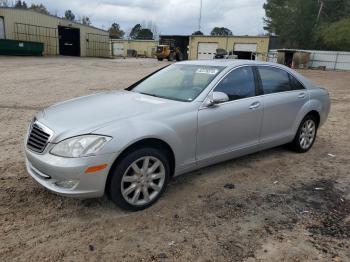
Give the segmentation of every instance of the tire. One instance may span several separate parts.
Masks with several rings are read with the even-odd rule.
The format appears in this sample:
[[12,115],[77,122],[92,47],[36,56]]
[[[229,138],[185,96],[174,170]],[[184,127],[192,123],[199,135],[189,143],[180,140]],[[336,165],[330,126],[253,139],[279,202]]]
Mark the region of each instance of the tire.
[[[121,159],[112,171],[111,175],[112,175],[109,185],[109,197],[116,205],[123,209],[133,211],[142,210],[154,204],[159,199],[166,189],[170,176],[170,165],[165,153],[160,150],[152,148],[142,148],[131,152]],[[143,172],[144,166],[147,165],[148,172]],[[152,173],[151,172],[156,165],[157,167]]]
[[157,57],[158,61],[163,61],[163,58],[158,58]]
[[168,61],[174,61],[173,53],[172,55],[171,53],[168,57]]
[[291,143],[290,145],[292,149],[296,152],[300,153],[304,153],[310,150],[314,143],[316,139],[318,124],[316,117],[312,115],[308,115],[304,117],[304,118],[301,122],[294,139]]
[[177,52],[179,53],[176,53],[176,61],[182,61],[183,60],[183,56],[181,52]]

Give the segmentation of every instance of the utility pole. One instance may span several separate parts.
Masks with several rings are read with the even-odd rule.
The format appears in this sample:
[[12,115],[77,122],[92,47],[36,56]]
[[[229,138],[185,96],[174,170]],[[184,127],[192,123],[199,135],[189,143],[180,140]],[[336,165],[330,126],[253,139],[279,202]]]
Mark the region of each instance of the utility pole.
[[201,26],[202,12],[202,0],[200,0],[200,5],[199,14],[198,29],[200,32],[201,30]]

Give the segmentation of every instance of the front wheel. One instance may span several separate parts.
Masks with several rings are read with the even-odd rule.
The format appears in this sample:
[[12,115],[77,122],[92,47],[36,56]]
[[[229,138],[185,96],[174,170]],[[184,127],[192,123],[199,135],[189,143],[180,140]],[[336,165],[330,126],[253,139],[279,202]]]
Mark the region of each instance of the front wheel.
[[168,59],[168,61],[174,61],[174,57],[173,54],[169,54]]
[[313,115],[307,115],[302,121],[299,127],[296,135],[292,143],[291,144],[293,150],[297,152],[302,153],[307,152],[313,145],[315,141],[317,132],[318,125],[316,119]]
[[134,211],[145,209],[155,203],[160,197],[165,190],[169,180],[170,174],[170,169],[168,160],[161,151],[153,148],[143,148],[134,151],[125,156],[116,166],[112,173],[109,190],[111,200],[121,208]]

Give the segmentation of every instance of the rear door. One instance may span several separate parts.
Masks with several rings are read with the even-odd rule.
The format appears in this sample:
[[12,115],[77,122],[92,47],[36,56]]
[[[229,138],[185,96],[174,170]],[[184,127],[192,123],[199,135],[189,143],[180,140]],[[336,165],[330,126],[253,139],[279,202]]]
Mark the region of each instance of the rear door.
[[264,105],[264,111],[261,134],[260,139],[261,147],[265,148],[289,142],[294,138],[295,132],[293,128],[297,116],[304,104],[308,102],[308,93],[301,83],[287,72],[277,67],[265,66],[258,66],[257,70],[260,80],[260,84],[262,88],[262,101]]
[[221,104],[200,109],[198,114],[197,158],[199,166],[203,166],[254,151],[258,148],[263,109],[262,103],[259,97],[256,97],[256,92],[255,77],[253,68],[249,66],[244,66],[233,70],[224,77],[214,90],[228,94],[229,101]]

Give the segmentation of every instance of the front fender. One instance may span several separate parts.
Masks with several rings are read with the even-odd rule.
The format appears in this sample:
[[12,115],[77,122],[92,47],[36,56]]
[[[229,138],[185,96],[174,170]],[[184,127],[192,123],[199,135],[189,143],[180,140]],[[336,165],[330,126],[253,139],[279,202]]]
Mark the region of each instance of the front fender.
[[[195,147],[196,123],[191,117],[187,120],[183,119],[184,123],[182,125],[176,124],[176,129],[169,124],[147,119],[143,120],[139,119],[136,121],[129,120],[114,124],[110,126],[99,129],[94,133],[104,134],[112,136],[113,138],[103,149],[103,153],[114,153],[118,156],[126,149],[135,143],[150,138],[161,140],[169,145],[173,151],[175,158],[175,175],[184,171],[191,165],[195,165]],[[194,125],[192,126],[186,126],[186,121],[188,125]]]

